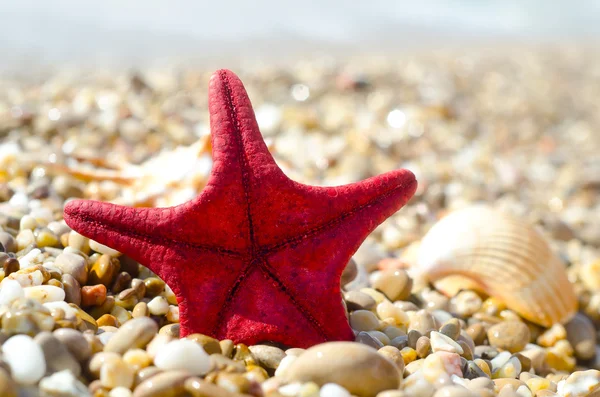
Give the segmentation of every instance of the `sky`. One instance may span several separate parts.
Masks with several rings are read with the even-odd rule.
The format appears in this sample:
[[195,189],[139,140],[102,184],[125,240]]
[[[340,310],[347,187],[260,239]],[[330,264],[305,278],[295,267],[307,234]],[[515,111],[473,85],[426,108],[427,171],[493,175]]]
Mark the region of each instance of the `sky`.
[[175,57],[208,58],[276,55],[283,56],[319,48],[333,48],[342,51],[358,52],[374,48],[385,50],[398,50],[424,45],[442,46],[458,42],[505,40],[523,41],[587,40],[600,38],[600,0],[448,0],[414,1],[392,0],[306,0],[302,1],[260,0],[247,1],[155,0],[105,0],[97,2],[74,0],[8,0],[0,2],[0,48],[4,65],[83,64],[123,63],[131,64]]

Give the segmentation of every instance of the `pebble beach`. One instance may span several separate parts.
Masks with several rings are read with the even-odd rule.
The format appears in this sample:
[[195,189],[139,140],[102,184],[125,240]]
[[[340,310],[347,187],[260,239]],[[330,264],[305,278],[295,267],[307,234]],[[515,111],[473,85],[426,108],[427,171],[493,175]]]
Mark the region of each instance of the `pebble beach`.
[[[261,131],[278,164],[293,180],[316,185],[341,185],[399,168],[414,171],[420,186],[412,200],[377,229],[362,245],[341,275],[342,297],[356,341],[332,342],[304,349],[267,343],[250,346],[195,333],[179,340],[179,312],[174,293],[161,279],[129,257],[72,231],[61,218],[65,203],[76,197],[136,206],[174,206],[193,198],[204,186],[211,169],[207,91],[211,69],[164,68],[122,72],[60,72],[38,79],[0,79],[0,396],[189,397],[245,396],[266,397],[582,397],[600,394],[600,351],[596,342],[600,325],[600,188],[600,53],[574,46],[536,47],[434,51],[411,55],[357,57],[343,60],[322,57],[276,66],[262,64],[224,65],[239,74],[249,93]],[[498,242],[466,238],[480,225],[469,228],[470,217],[453,221],[463,229],[456,236],[440,224],[447,216],[483,204],[496,215],[486,229],[510,227],[510,235]],[[458,264],[468,254],[479,273],[510,282],[472,284],[462,279],[430,279],[429,268],[444,258]],[[538,297],[553,289],[572,291],[540,304]],[[515,298],[512,282],[525,288],[534,282],[530,295]],[[502,250],[488,266],[478,255]],[[441,232],[433,238],[433,225]]]

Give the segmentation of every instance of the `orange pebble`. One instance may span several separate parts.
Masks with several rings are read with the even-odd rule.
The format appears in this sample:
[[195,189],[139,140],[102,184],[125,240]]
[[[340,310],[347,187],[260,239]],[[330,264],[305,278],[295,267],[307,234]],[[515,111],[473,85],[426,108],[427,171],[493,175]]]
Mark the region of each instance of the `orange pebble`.
[[107,288],[101,284],[90,286],[85,286],[81,288],[81,301],[82,307],[93,306],[98,306],[103,304],[106,299],[107,293]]

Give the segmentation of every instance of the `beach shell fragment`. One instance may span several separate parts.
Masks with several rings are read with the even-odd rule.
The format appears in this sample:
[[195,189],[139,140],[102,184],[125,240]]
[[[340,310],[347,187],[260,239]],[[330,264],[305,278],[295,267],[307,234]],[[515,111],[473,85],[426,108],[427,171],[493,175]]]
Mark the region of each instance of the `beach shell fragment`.
[[577,299],[572,286],[567,278],[565,266],[557,255],[553,253],[543,236],[531,226],[516,218],[483,206],[474,206],[451,213],[434,225],[421,241],[415,272],[424,277],[444,293],[454,293],[461,289],[475,289],[503,300],[506,305],[527,320],[545,326],[569,320],[577,311]]

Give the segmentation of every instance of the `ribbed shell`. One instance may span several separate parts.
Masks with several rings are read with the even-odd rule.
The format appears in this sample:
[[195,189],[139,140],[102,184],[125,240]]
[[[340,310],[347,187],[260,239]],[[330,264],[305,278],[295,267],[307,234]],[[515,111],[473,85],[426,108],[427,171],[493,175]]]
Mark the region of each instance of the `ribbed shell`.
[[432,282],[439,280],[443,283],[441,287],[456,289],[462,277],[442,280],[445,276],[461,276],[470,280],[468,288],[476,287],[489,295],[502,299],[508,307],[530,321],[545,326],[567,321],[574,315],[577,309],[577,299],[572,286],[568,280],[564,265],[557,255],[553,253],[543,236],[531,226],[512,216],[481,206],[476,206],[454,212],[440,220],[424,237],[420,246],[416,270]]

